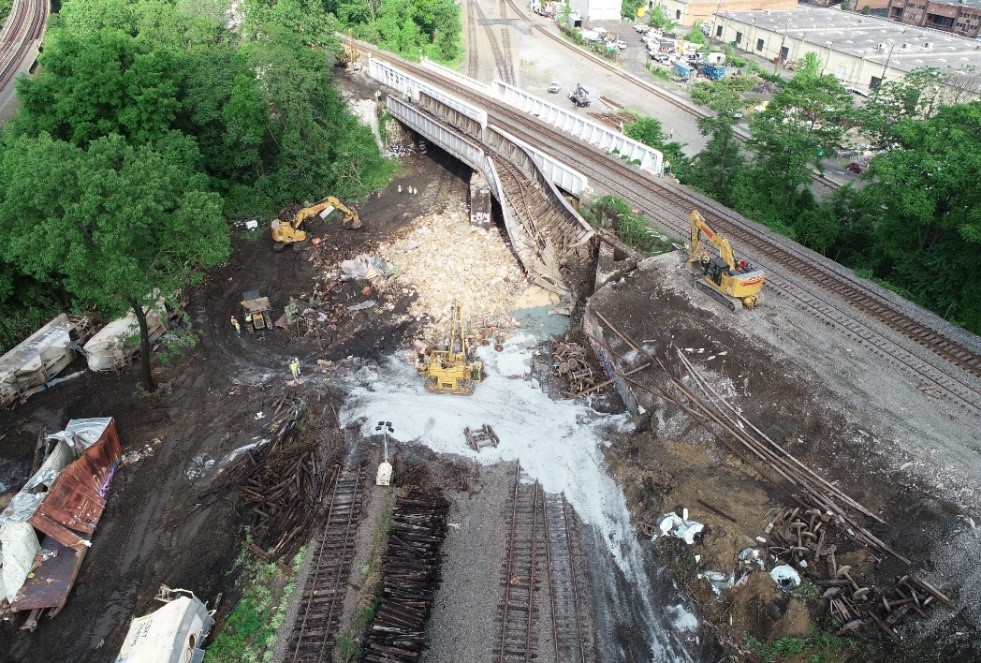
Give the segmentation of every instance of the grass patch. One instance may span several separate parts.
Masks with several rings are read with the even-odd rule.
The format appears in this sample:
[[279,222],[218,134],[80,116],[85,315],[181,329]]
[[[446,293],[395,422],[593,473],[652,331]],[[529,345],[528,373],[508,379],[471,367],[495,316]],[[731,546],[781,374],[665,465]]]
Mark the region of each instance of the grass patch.
[[805,601],[816,599],[820,594],[820,590],[816,585],[805,578],[801,582],[799,586],[789,590],[785,593]]
[[289,599],[296,587],[296,575],[306,551],[304,546],[292,561],[293,574],[285,574],[275,563],[267,563],[255,557],[243,548],[231,570],[239,574],[237,584],[242,592],[241,597],[228,617],[222,629],[207,649],[207,663],[263,663],[272,659],[278,629],[284,620]]
[[655,229],[652,221],[645,216],[635,211],[624,201],[614,196],[604,196],[594,201],[589,207],[579,210],[592,226],[612,229],[618,238],[626,244],[648,255],[656,255],[672,249],[672,242],[668,237]]
[[746,636],[746,648],[765,662],[786,660],[803,661],[810,663],[832,663],[851,659],[862,651],[862,644],[854,640],[841,638],[833,633],[815,629],[808,637],[790,637],[778,638],[767,644],[751,636]]
[[357,599],[358,608],[351,624],[338,638],[338,663],[352,663],[361,659],[363,652],[360,642],[365,629],[374,617],[380,604],[380,598],[383,576],[382,559],[387,546],[389,535],[393,530],[392,513],[394,505],[394,490],[387,490],[385,494],[377,525],[372,538],[372,548],[368,562],[360,568],[361,584]]

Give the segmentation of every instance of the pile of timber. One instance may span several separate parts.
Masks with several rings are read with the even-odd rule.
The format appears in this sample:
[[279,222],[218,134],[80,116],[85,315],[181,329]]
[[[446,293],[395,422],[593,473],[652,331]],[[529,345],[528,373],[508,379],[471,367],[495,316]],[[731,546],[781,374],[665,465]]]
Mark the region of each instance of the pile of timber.
[[311,536],[321,517],[325,493],[341,468],[342,435],[335,425],[326,425],[320,429],[320,436],[301,433],[310,428],[298,425],[308,416],[305,402],[283,394],[272,404],[273,416],[269,427],[273,433],[270,442],[250,451],[225,472],[224,480],[205,493],[198,507],[205,506],[237,488],[243,508],[253,516],[252,529],[257,545],[252,551],[271,560],[284,556],[291,558]]
[[383,594],[375,616],[368,627],[363,661],[370,663],[418,661],[423,650],[425,624],[440,582],[441,548],[446,532],[446,517],[449,504],[440,494],[413,487],[406,496],[397,498],[392,517],[393,523],[384,560]]
[[[596,311],[598,318],[638,356],[648,360],[642,365],[624,373],[614,361],[614,373],[630,387],[650,392],[684,411],[703,427],[714,434],[725,432],[717,439],[784,490],[799,506],[779,511],[766,530],[770,541],[769,552],[774,559],[808,570],[818,585],[827,588],[823,594],[833,618],[841,625],[839,635],[871,624],[898,640],[897,625],[912,614],[925,616],[925,608],[936,603],[953,606],[951,599],[927,582],[912,575],[903,575],[894,585],[864,586],[851,575],[851,566],[839,566],[835,554],[842,542],[849,541],[865,548],[876,563],[881,562],[881,556],[890,555],[909,567],[910,561],[858,523],[864,516],[885,524],[877,515],[811,470],[747,419],[714,388],[677,346],[672,345],[664,357],[653,357]],[[655,364],[660,367],[667,380],[652,387],[632,379],[630,375]],[[629,363],[595,338],[590,341],[600,346],[621,363]],[[702,502],[722,517],[732,518]],[[827,566],[827,575],[820,573],[821,566]]]

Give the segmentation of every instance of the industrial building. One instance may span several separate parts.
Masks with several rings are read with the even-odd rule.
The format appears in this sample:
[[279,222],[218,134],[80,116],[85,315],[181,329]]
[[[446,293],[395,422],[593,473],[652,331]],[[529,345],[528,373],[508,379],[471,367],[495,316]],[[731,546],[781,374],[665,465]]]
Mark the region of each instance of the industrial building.
[[789,10],[798,7],[797,0],[651,0],[651,8],[660,7],[666,17],[681,26],[689,27],[698,22],[711,23],[714,15],[720,11],[735,12],[740,12],[764,10]]
[[579,14],[584,20],[597,21],[617,21],[621,19],[621,2],[618,0],[570,0],[569,4],[573,12]]
[[774,63],[774,69],[783,66],[790,68],[810,51],[816,53],[820,59],[822,73],[834,75],[846,86],[866,95],[885,80],[901,80],[910,70],[931,67],[952,75],[948,102],[965,101],[976,98],[981,90],[981,42],[935,30],[898,24],[887,19],[830,9],[802,8],[788,11],[740,12],[722,12],[717,15],[710,34],[713,38],[733,44],[737,49],[757,55]]
[[888,17],[906,24],[930,28],[953,33],[970,38],[977,38],[981,29],[981,0],[949,0],[945,1],[925,0],[889,0],[888,9]]

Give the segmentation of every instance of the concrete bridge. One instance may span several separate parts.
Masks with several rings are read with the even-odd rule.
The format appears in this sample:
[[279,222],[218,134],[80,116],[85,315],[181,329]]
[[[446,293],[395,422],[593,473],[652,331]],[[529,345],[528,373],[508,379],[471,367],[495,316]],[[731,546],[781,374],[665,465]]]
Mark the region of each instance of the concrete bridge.
[[[505,129],[489,123],[486,110],[413,75],[393,62],[371,57],[368,70],[372,77],[398,93],[386,99],[387,111],[400,122],[483,175],[502,208],[505,227],[517,255],[532,282],[560,295],[571,294],[570,276],[588,265],[594,231],[567,201],[561,191],[578,197],[589,190],[587,177],[574,168],[510,135]],[[661,153],[605,127],[499,81],[489,86],[433,63],[425,62],[425,66],[481,95],[505,102],[519,111],[531,114],[594,145],[616,153],[655,173],[660,173],[664,164]]]

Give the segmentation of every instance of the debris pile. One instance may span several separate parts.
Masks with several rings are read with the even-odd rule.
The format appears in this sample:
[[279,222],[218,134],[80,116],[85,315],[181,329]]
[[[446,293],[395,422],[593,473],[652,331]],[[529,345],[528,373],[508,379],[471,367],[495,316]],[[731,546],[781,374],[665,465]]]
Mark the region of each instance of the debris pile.
[[821,597],[827,600],[831,615],[841,624],[839,635],[870,624],[876,625],[893,638],[897,638],[894,626],[911,611],[925,617],[924,609],[936,600],[953,605],[946,596],[925,582],[914,577],[904,576],[892,587],[883,589],[875,586],[863,586],[849,565],[838,565],[836,554],[838,547],[832,514],[813,509],[796,508],[780,510],[766,528],[771,558],[785,563],[786,568],[794,569],[788,564],[793,564],[819,578],[815,584],[827,588]]
[[577,343],[571,342],[559,342],[551,355],[555,360],[555,372],[564,384],[563,395],[567,398],[572,398],[592,390],[597,384],[597,376],[587,359],[587,349]]
[[412,223],[390,243],[379,248],[379,252],[397,271],[396,277],[387,282],[387,286],[401,288],[403,295],[416,295],[415,301],[410,305],[409,314],[418,317],[427,316],[431,319],[424,335],[426,339],[445,328],[452,301],[459,301],[472,329],[496,326],[497,321],[506,320],[519,294],[527,288],[527,281],[515,257],[497,229],[483,230],[470,226],[467,209],[459,205],[450,205],[445,211],[421,217]]
[[440,581],[441,547],[447,530],[446,517],[449,505],[442,495],[413,486],[405,496],[396,498],[384,566],[383,594],[374,618],[368,628],[363,661],[370,663],[393,661],[418,661],[423,649],[425,625]]
[[470,427],[466,427],[464,431],[468,444],[473,450],[478,452],[482,449],[488,447],[497,447],[500,440],[490,425],[486,424],[476,431],[473,431]]
[[339,430],[334,426],[324,426],[322,438],[302,435],[300,423],[306,415],[306,405],[283,394],[272,405],[272,421],[269,427],[273,432],[270,443],[253,447],[225,471],[224,480],[207,491],[202,497],[197,508],[210,504],[237,487],[243,504],[254,516],[253,529],[262,552],[270,559],[293,556],[304,542],[308,540],[319,522],[325,491],[340,470],[342,442]]

